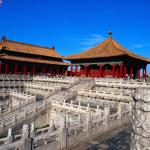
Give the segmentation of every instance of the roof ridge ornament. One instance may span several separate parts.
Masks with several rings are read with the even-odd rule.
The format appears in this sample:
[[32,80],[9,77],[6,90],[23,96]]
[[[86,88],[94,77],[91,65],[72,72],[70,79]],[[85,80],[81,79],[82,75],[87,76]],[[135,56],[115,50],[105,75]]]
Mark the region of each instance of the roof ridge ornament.
[[6,36],[3,36],[1,42],[3,48],[6,48],[6,40],[7,42]]
[[109,31],[108,34],[111,39],[112,37],[112,31]]

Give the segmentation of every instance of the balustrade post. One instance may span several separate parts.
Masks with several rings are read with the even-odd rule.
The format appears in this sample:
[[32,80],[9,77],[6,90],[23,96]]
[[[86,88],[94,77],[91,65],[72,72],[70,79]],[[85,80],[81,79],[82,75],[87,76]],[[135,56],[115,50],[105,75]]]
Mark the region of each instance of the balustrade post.
[[119,116],[117,116],[119,120],[119,124],[121,125],[122,121],[122,104],[123,103],[119,102],[118,107],[117,115]]
[[17,121],[17,119],[16,115],[14,115],[13,120],[13,124],[15,125]]
[[30,132],[29,129],[29,125],[25,124],[23,125],[22,136],[22,140],[21,138],[22,142],[22,148],[23,150],[27,150],[31,149],[31,139],[29,135],[30,135],[29,132]]
[[[12,99],[11,100],[9,104],[9,107],[8,107],[8,112],[11,112],[12,111]],[[12,98],[12,97],[11,97]]]
[[86,116],[86,134],[87,138],[91,136],[92,124],[92,115],[91,111],[87,111]]
[[97,111],[99,111],[99,105],[97,105]]
[[29,135],[29,126],[27,124],[23,124],[22,137],[23,140],[27,139]]
[[87,110],[89,110],[89,103],[87,103]]
[[46,101],[44,99],[43,104],[43,109],[47,108],[46,107]]
[[28,114],[27,113],[27,109],[25,109],[24,112],[25,119],[26,119]]
[[12,129],[13,128],[9,128],[8,131],[7,137],[6,144],[11,144],[13,142]]
[[81,104],[80,100],[78,104],[79,106],[79,111],[81,108]]
[[1,132],[3,132],[5,127],[5,124],[3,120],[2,119],[1,126]]
[[106,131],[109,127],[109,122],[110,118],[109,120],[110,112],[110,107],[108,106],[107,105],[104,109],[104,113],[105,123]]
[[0,118],[2,114],[2,109],[0,105]]
[[50,131],[53,131],[51,132],[55,131],[55,127],[54,120],[52,118],[50,121],[49,128],[50,126]]
[[60,131],[59,138],[61,147],[60,148],[62,149],[67,147],[68,139],[68,130],[66,121],[66,117],[64,117],[63,119],[62,117],[61,124],[59,129]]
[[35,126],[33,122],[31,122],[30,127],[30,137],[33,138],[35,137]]
[[37,112],[37,105],[35,105],[34,111]]

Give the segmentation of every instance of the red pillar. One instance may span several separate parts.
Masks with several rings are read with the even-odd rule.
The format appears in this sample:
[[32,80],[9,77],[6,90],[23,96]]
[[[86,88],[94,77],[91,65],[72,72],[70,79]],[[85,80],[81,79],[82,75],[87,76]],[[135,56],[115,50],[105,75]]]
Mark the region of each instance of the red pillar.
[[2,72],[2,63],[0,61],[0,75]]
[[104,69],[104,77],[106,77],[107,71],[107,67],[106,69],[107,66],[105,64]]
[[79,77],[81,77],[81,65],[79,68]]
[[126,78],[126,66],[124,66],[124,73],[123,77]]
[[32,66],[32,75],[36,74],[35,73],[35,66]]
[[81,78],[82,72],[81,71],[81,67],[80,65],[79,75]]
[[131,64],[130,69],[130,78],[133,78],[132,73],[133,75],[133,66]]
[[25,63],[24,68],[24,75],[28,74],[27,73],[27,67]]
[[92,77],[93,76],[92,65],[90,67],[90,77]]
[[71,77],[72,75],[72,68],[73,66],[71,64],[70,75]]
[[78,76],[78,73],[77,75],[78,71],[78,65],[76,65],[75,72],[75,76]]
[[87,65],[85,65],[85,75],[87,78]]
[[57,66],[56,74],[59,75],[59,68]]
[[146,67],[143,67],[143,71],[142,76],[144,80],[146,77]]
[[17,74],[18,65],[16,64],[15,63],[14,70],[14,74]]
[[122,78],[122,74],[123,70],[121,69],[123,69],[123,65],[121,63],[120,66],[120,78]]
[[112,67],[112,77],[115,78],[115,64],[113,64]]
[[100,77],[102,77],[102,64],[100,64]]
[[32,77],[33,73],[33,66],[30,66],[30,74]]
[[28,71],[27,74],[30,75],[31,75],[31,65],[29,63],[28,67]]
[[53,68],[51,66],[50,70],[50,74],[52,77],[53,72]]
[[26,75],[26,63],[23,67],[22,74],[25,75]]
[[62,74],[64,77],[65,73],[65,67],[63,67],[63,71]]
[[7,75],[8,71],[8,64],[6,62],[5,67],[5,72]]
[[91,77],[91,66],[89,66],[89,77]]
[[138,78],[139,80],[140,78],[140,66],[138,66],[138,72],[137,70]]
[[45,66],[43,66],[43,72],[41,73],[45,74]]
[[144,68],[142,68],[142,78],[144,78]]

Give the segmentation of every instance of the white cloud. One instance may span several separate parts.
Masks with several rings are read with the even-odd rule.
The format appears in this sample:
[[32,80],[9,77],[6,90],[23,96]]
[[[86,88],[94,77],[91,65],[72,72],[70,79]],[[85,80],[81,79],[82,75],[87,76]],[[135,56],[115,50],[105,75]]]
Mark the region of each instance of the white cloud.
[[95,45],[101,42],[106,38],[101,35],[97,34],[93,34],[89,37],[84,39],[81,39],[81,43],[79,44],[90,47],[92,46],[96,46]]
[[99,34],[92,34],[92,35],[86,38],[77,39],[80,41],[80,48],[77,50],[75,51],[79,52],[84,51],[93,47],[97,45],[106,39],[105,38],[105,37]]
[[132,47],[135,48],[142,48],[144,46],[141,44],[133,44]]
[[4,0],[0,0],[0,7],[2,5],[3,1]]
[[149,46],[150,44],[150,43],[139,43],[137,44],[132,44],[131,47],[134,48],[142,48],[146,46]]

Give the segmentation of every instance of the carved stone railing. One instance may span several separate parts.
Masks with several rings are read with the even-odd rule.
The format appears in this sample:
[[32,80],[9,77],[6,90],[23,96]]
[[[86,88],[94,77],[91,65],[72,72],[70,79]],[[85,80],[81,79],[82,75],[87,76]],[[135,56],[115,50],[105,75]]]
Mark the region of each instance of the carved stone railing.
[[101,114],[102,110],[98,108],[94,109],[96,108],[90,108],[88,103],[87,106],[81,106],[80,101],[78,105],[77,105],[70,103],[55,101],[54,100],[51,102],[53,108],[54,107],[59,107],[63,109],[67,109],[68,110],[82,113],[86,113],[88,111],[98,112],[96,113],[100,112]]
[[130,81],[118,80],[105,80],[95,79],[95,84],[101,86],[103,86],[108,87],[106,86],[110,87],[114,87],[127,88],[133,89],[141,87],[142,88],[149,88],[150,87],[150,83],[144,82],[139,82],[132,80],[134,81]]
[[35,81],[39,81],[50,82],[63,83],[70,84],[75,82],[75,79],[73,78],[68,79],[62,78],[54,78],[46,77],[42,76],[44,77],[40,76],[37,76],[33,77],[34,82]]
[[59,86],[51,87],[46,84],[42,83],[44,84],[39,84],[29,83],[25,83],[24,86],[27,87],[28,87],[36,89],[48,90],[52,91],[53,90],[58,89],[61,87]]
[[42,106],[41,103],[35,103],[37,102],[31,104],[18,109],[19,110],[13,111],[15,112],[9,113],[7,114],[2,116],[0,120],[0,132],[2,132],[6,131],[9,127],[13,127],[19,124],[20,124],[26,120],[28,120],[39,114],[41,112],[47,108],[45,107],[49,107],[49,105],[44,102],[43,102]]
[[96,97],[103,98],[108,100],[112,100],[119,101],[127,102],[127,103],[132,100],[132,97],[127,94],[123,93],[119,93],[111,92],[104,91],[90,90],[80,90],[79,92],[78,90],[78,95],[88,96],[86,97],[90,96],[88,97]]
[[[51,150],[55,148],[55,150],[64,149],[64,148],[74,146],[83,141],[85,141],[89,138],[95,137],[95,136],[103,134],[113,129],[121,126],[128,123],[130,116],[130,110],[128,110],[122,111],[119,107],[116,114],[110,114],[110,112],[109,107],[106,107],[104,111],[104,116],[102,117],[100,116],[94,119],[91,118],[91,114],[89,110],[86,113],[86,122],[81,124],[77,124],[72,126],[68,126],[66,120],[67,119],[64,119],[60,120],[61,128],[57,130],[53,131],[50,131],[47,127],[48,132],[39,135],[35,135],[34,132],[33,126],[30,127],[30,139],[29,136],[29,129],[27,125],[23,127],[23,130],[22,135],[18,135],[18,137],[22,139],[17,141],[12,141],[11,139],[12,135],[11,130],[8,132],[8,136],[5,138],[1,139],[1,143],[5,143],[0,146],[0,149],[4,149],[9,148],[9,149],[14,148],[22,148],[22,145],[24,149],[28,147],[25,146],[29,145],[34,149],[38,148],[39,149],[49,148]],[[31,141],[32,137],[34,139],[33,142]],[[28,141],[27,144],[23,142]],[[127,115],[122,115],[125,114]]]

